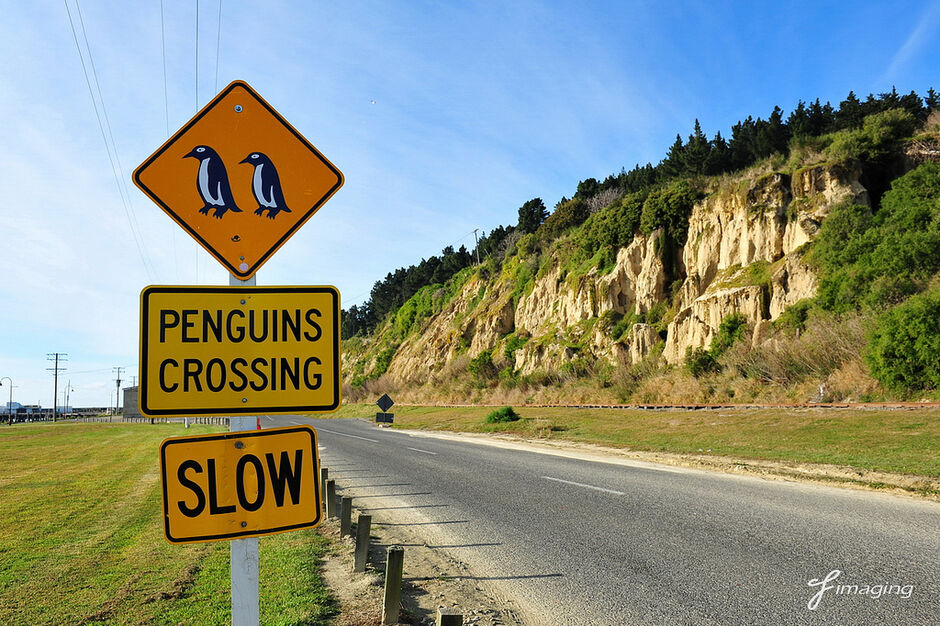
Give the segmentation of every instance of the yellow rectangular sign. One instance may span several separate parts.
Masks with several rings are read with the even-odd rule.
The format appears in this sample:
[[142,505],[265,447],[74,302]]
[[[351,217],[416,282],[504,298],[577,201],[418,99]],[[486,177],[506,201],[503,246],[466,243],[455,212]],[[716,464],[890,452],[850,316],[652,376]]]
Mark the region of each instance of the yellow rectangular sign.
[[316,432],[307,425],[286,428],[169,438],[161,446],[161,462],[164,526],[167,540],[173,543],[185,543],[224,540],[270,534],[316,526],[322,519]]
[[141,292],[141,330],[139,408],[142,414],[154,417],[168,416],[288,414],[336,411],[340,403],[340,301],[337,289],[329,286],[227,287],[148,286]]

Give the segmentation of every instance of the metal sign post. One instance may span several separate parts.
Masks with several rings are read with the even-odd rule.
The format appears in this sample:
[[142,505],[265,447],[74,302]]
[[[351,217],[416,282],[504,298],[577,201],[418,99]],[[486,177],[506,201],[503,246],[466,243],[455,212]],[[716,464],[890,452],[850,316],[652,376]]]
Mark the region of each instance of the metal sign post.
[[[259,579],[259,554],[257,537],[242,538],[230,541],[230,566],[232,626],[257,626],[260,622]],[[255,426],[255,416],[232,416],[230,420],[230,432],[253,430]],[[229,284],[233,286],[256,286],[256,274],[244,281],[230,273]]]

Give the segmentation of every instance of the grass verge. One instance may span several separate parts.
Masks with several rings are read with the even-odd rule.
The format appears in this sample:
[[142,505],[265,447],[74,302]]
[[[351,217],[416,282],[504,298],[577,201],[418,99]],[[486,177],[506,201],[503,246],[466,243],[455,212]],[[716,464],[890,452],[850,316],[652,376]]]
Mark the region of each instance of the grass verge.
[[[746,409],[685,411],[680,410],[652,411],[617,409],[583,409],[515,407],[522,419],[512,422],[486,424],[486,417],[493,407],[413,407],[396,405],[394,427],[467,432],[498,432],[531,438],[589,443],[632,450],[681,454],[703,454],[783,462],[839,465],[868,470],[940,478],[940,408],[898,410],[848,409]],[[363,404],[345,406],[334,416],[374,418],[375,406]]]
[[[159,445],[165,437],[220,431],[220,427],[196,426],[188,430],[177,424],[57,424],[3,426],[0,430],[0,588],[0,623],[85,623],[230,624],[229,547],[227,541],[182,546],[169,544],[163,537],[159,469]],[[324,624],[336,609],[318,574],[320,557],[328,550],[328,540],[311,530],[262,537],[259,543],[261,621],[266,624]]]

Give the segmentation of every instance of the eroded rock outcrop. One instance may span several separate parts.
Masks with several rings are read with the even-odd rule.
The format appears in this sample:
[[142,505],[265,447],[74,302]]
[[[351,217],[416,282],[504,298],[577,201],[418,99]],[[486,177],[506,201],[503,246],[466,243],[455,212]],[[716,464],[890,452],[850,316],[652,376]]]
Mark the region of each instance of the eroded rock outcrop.
[[629,246],[618,250],[614,267],[609,273],[601,274],[595,269],[575,279],[563,276],[562,269],[558,267],[536,280],[531,291],[521,298],[514,315],[515,326],[533,335],[539,335],[551,328],[565,328],[594,317],[599,317],[610,311],[622,314],[631,312],[644,313],[664,298],[665,273],[663,264],[656,250],[655,239],[661,235],[658,231],[649,237],[637,236]]
[[680,295],[680,308],[687,307],[705,291],[720,271],[735,265],[745,266],[760,260],[772,262],[784,255],[783,239],[786,227],[786,212],[791,200],[789,177],[778,173],[760,177],[751,186],[740,189],[719,189],[694,206],[689,224],[688,238],[681,255],[687,278]]
[[[681,257],[687,274],[678,296],[679,311],[668,327],[664,358],[671,363],[682,363],[688,348],[707,347],[724,316],[741,312],[753,325],[763,319],[775,319],[791,304],[814,295],[818,285],[814,269],[803,261],[801,247],[814,238],[831,207],[846,202],[868,204],[868,193],[858,180],[862,172],[856,163],[834,165],[820,164],[799,170],[791,177],[778,173],[765,175],[748,184],[741,182],[716,191],[693,208],[687,242]],[[757,262],[773,264],[769,289],[762,285],[738,285],[733,289],[721,288],[728,270],[738,267],[744,269]]]
[[743,286],[708,292],[697,299],[688,307],[680,311],[668,326],[666,344],[662,355],[669,363],[678,363],[683,361],[688,348],[707,347],[717,332],[721,322],[726,317],[733,314],[742,314],[751,325],[763,320],[764,301],[765,295],[761,286]]
[[[508,277],[470,278],[439,312],[422,322],[422,328],[402,339],[386,372],[399,381],[424,381],[463,353],[470,359],[492,348],[499,367],[511,366],[519,373],[554,372],[573,359],[587,357],[626,367],[645,359],[662,340],[656,326],[637,323],[615,340],[611,335],[613,324],[625,315],[662,314],[667,298],[667,264],[680,279],[669,306],[675,313],[667,327],[663,356],[669,363],[682,363],[689,348],[707,347],[726,316],[742,313],[752,327],[752,342],[764,342],[770,331],[769,320],[776,319],[791,304],[814,295],[818,285],[814,268],[803,260],[803,246],[814,238],[832,207],[843,202],[868,203],[868,194],[859,181],[861,170],[856,164],[816,164],[787,175],[776,171],[755,177],[753,173],[717,184],[692,210],[686,242],[673,263],[663,264],[659,230],[648,237],[639,235],[627,246],[617,250],[614,267],[605,273],[595,268],[578,277],[565,272],[560,262],[548,267],[521,293]],[[525,344],[503,355],[508,336],[532,337]],[[343,362],[347,371],[355,364]]]

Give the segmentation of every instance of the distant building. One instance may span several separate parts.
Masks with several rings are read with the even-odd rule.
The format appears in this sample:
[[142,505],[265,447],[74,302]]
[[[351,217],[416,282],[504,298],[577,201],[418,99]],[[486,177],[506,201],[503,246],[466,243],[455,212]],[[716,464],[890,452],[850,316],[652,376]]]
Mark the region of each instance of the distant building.
[[124,419],[131,418],[138,418],[143,417],[139,411],[138,406],[138,386],[129,387],[123,388],[123,402],[122,415]]

